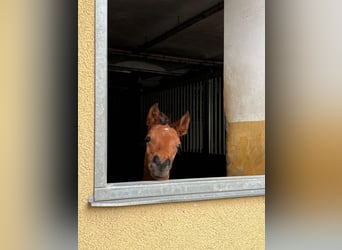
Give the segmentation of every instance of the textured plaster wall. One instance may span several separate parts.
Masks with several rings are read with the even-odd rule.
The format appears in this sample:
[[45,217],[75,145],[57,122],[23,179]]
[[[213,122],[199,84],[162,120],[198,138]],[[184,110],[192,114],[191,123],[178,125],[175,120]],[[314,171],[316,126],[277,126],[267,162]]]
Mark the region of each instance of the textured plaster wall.
[[265,121],[255,121],[253,122],[238,122],[228,123],[229,132],[227,137],[229,146],[228,153],[229,164],[228,165],[228,176],[255,175],[260,175],[265,174]]
[[225,0],[224,17],[224,53],[225,107],[227,111],[227,118],[229,122],[254,121],[265,120],[265,0]]
[[88,198],[93,194],[94,154],[94,1],[80,0],[78,4],[79,8],[79,93],[78,122],[79,134],[78,140],[79,146],[78,200],[78,237],[79,249],[150,249],[264,249],[264,219],[265,197],[257,197],[208,201],[151,205],[111,208],[93,208],[88,205]]

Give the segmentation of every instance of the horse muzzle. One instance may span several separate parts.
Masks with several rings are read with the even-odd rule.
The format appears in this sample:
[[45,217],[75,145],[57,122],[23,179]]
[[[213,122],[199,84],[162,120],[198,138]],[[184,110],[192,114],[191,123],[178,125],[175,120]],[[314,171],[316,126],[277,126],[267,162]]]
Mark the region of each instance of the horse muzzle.
[[156,179],[160,179],[164,178],[169,175],[169,172],[172,166],[172,160],[171,162],[170,158],[166,158],[163,162],[158,155],[154,155],[149,165],[149,168],[151,176]]

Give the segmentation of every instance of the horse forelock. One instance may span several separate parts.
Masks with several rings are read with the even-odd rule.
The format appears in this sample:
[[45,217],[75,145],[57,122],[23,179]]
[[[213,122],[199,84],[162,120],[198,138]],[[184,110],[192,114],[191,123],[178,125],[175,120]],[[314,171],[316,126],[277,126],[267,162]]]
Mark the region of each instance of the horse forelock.
[[160,113],[160,124],[163,125],[168,125],[170,124],[170,120],[168,116],[161,112]]

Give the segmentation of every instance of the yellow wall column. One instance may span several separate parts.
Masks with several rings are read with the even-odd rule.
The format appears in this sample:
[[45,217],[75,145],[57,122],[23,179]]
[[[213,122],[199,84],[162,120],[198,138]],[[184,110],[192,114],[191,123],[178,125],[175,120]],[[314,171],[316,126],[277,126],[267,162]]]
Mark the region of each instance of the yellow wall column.
[[247,0],[243,1],[235,0],[225,0],[224,17],[224,85],[225,113],[227,121],[227,147],[228,175],[256,175],[265,173],[265,5],[264,0]]

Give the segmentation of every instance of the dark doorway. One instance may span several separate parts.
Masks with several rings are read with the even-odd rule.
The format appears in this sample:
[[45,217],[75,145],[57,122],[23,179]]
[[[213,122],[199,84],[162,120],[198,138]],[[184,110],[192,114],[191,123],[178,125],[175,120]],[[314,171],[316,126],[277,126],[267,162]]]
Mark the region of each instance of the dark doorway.
[[209,1],[205,0],[193,1],[159,1],[155,0],[143,1],[134,0],[124,1],[113,1],[109,0],[108,5],[108,160],[107,182],[114,182],[138,181],[142,179],[145,147],[144,140],[147,131],[145,123],[148,107],[158,101],[161,111],[175,119],[180,118],[181,113],[189,110],[191,117],[189,133],[182,140],[182,151],[176,157],[171,174],[171,178],[198,178],[226,176],[225,124],[223,106],[223,1]]

